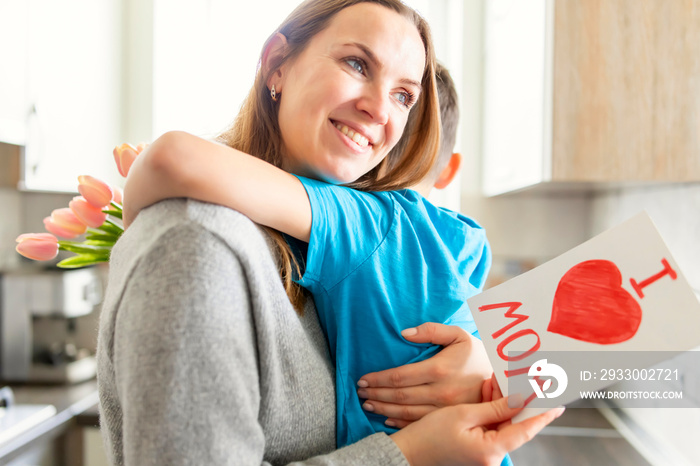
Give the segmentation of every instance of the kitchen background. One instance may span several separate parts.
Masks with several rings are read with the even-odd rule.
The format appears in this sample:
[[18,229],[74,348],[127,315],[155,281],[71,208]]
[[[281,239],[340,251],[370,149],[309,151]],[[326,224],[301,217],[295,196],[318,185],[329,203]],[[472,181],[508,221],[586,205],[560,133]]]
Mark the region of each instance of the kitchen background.
[[[476,218],[486,228],[495,255],[490,284],[494,285],[552,258],[646,208],[692,287],[700,288],[700,0],[650,0],[410,0],[429,20],[434,32],[438,57],[450,69],[460,96],[461,122],[456,149],[465,156],[460,180],[432,200]],[[91,174],[119,184],[110,150],[119,143],[149,141],[171,128],[213,136],[232,119],[253,78],[259,50],[266,37],[297,3],[288,1],[182,0],[63,0],[0,1],[0,270],[7,271],[23,264],[14,250],[14,238],[22,232],[43,231],[42,219],[53,209],[66,206],[75,191],[78,174]],[[649,409],[613,411],[613,425],[650,463],[667,464],[668,458],[698,465],[700,422],[700,375],[690,370],[682,378],[688,409]],[[99,434],[86,430],[86,464],[103,464]],[[95,339],[95,316],[81,324],[86,346]],[[42,464],[51,464],[45,452]]]

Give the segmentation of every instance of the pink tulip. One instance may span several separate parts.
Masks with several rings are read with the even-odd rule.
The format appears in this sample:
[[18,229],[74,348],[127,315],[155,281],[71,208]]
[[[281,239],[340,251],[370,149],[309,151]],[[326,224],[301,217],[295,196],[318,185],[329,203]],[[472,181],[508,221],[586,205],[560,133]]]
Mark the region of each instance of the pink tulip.
[[121,145],[114,148],[113,153],[117,167],[120,173],[123,177],[127,176],[131,166],[138,155],[139,151],[128,143],[125,143]]
[[51,216],[44,219],[45,228],[51,233],[55,235],[70,239],[85,233],[87,226],[82,222],[77,217],[70,208],[64,208],[60,209],[57,209],[52,212]]
[[78,177],[79,185],[78,190],[83,197],[93,206],[98,208],[102,208],[108,205],[112,199],[113,195],[112,189],[109,185],[98,179],[88,175],[83,175]]
[[113,194],[112,201],[118,204],[123,204],[123,192],[121,188],[117,187],[112,187]]
[[45,261],[55,258],[58,253],[58,241],[56,237],[48,233],[30,233],[21,235],[15,240],[19,243],[16,247],[16,251],[23,256],[33,260]]
[[82,196],[76,196],[69,204],[70,208],[79,220],[88,226],[94,228],[98,228],[106,221],[107,214],[103,213],[101,209],[93,206]]

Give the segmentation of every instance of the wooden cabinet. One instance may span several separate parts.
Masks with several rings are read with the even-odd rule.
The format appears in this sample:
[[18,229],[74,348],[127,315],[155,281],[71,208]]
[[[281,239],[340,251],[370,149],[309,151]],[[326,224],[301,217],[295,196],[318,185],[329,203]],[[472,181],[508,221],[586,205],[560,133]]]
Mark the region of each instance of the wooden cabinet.
[[483,188],[486,194],[494,195],[544,183],[574,185],[579,183],[674,182],[700,181],[700,0],[544,0],[532,1],[499,0],[487,2],[485,27],[484,166]]
[[4,88],[0,93],[0,141],[23,146],[22,164],[20,172],[20,189],[76,192],[78,174],[89,174],[107,179],[115,177],[111,149],[121,141],[121,59],[120,49],[121,27],[120,3],[116,0],[93,1],[87,0],[0,0],[0,12],[7,12],[9,16],[3,16],[3,24],[11,24],[10,30],[0,33],[2,39],[11,34],[11,40],[0,47],[0,60],[3,64],[0,85]]

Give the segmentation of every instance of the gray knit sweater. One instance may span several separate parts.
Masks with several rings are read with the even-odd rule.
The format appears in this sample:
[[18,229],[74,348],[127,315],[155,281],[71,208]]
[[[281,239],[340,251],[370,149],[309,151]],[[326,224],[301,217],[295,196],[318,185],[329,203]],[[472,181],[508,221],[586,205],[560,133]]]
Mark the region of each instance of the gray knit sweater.
[[180,199],[162,202],[143,211],[112,251],[108,286],[101,317],[98,346],[98,377],[102,431],[110,461],[114,464],[141,465],[245,465],[290,463],[386,465],[407,463],[389,436],[379,433],[343,449],[335,451],[335,409],[333,368],[312,302],[306,306],[304,317],[297,316],[285,295],[264,234],[249,219],[234,211],[218,206]]

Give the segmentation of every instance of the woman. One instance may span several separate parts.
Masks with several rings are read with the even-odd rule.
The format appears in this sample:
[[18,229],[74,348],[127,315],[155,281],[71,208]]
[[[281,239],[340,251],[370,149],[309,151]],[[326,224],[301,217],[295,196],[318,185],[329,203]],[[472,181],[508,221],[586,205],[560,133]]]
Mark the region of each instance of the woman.
[[[335,452],[333,372],[312,302],[306,302],[299,316],[289,302],[302,303],[290,282],[283,292],[270,249],[279,248],[287,281],[291,264],[285,242],[269,243],[254,224],[236,212],[191,201],[169,201],[143,211],[114,250],[108,290],[103,310],[99,347],[99,376],[103,430],[112,462],[130,464],[231,464],[283,463],[308,459],[316,464],[337,463],[358,464],[468,462],[499,462],[505,452],[518,446],[553,418],[554,413],[486,434],[481,426],[505,421],[516,412],[501,400],[476,406],[462,405],[437,410],[393,435],[376,434]],[[373,189],[396,188],[414,183],[429,170],[438,140],[432,49],[426,24],[410,10],[397,1],[369,2],[309,1],[293,12],[264,49],[261,71],[241,116],[225,139],[233,147],[257,155],[290,171],[342,182],[359,179],[358,185]],[[369,149],[361,151],[331,151],[336,124],[360,117],[365,122]],[[323,80],[329,66],[342,67],[353,79]],[[160,139],[159,144],[181,145],[176,134]],[[421,93],[412,112],[406,104]],[[285,94],[279,106],[275,104],[278,93]]]

